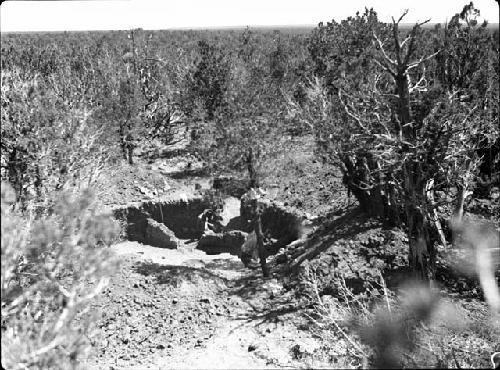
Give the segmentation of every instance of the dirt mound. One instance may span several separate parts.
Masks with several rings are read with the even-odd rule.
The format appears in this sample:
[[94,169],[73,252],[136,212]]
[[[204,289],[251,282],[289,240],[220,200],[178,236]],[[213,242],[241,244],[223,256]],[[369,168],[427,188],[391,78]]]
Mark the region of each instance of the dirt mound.
[[[392,283],[396,284],[400,274],[404,273],[406,264],[407,242],[405,234],[400,229],[386,229],[377,221],[369,218],[356,208],[352,208],[345,214],[325,222],[305,239],[285,247],[285,251],[274,259],[273,264],[287,266],[283,268],[303,277],[307,270],[313,270],[317,277],[320,293],[331,295],[337,295],[341,284],[345,284],[355,293],[361,293],[379,286],[381,272]],[[300,280],[290,279],[298,288],[304,289]]]
[[113,277],[109,285],[92,307],[97,312],[102,312],[103,316],[98,322],[98,335],[93,338],[94,355],[86,361],[85,368],[99,369],[190,368],[273,368],[287,366],[300,367],[306,359],[313,361],[313,353],[319,346],[307,331],[299,330],[301,326],[306,328],[304,319],[297,311],[299,307],[291,291],[287,293],[277,278],[264,279],[258,274],[248,271],[237,258],[228,254],[209,256],[198,250],[191,244],[184,244],[177,250],[161,249],[132,242],[125,242],[112,247],[123,259],[120,272]]
[[[97,356],[94,360],[101,368],[105,364],[122,366],[125,362],[128,366],[143,366],[156,357],[170,357],[181,348],[189,350],[202,346],[215,334],[221,318],[228,316],[235,302],[223,292],[228,280],[224,277],[206,268],[200,268],[195,259],[191,262],[187,259],[181,264],[164,262],[164,264],[128,256],[124,261],[120,273],[113,277],[110,284],[93,308],[102,312],[102,317],[98,324],[100,332],[93,344],[96,349]],[[237,261],[228,260],[229,264]]]

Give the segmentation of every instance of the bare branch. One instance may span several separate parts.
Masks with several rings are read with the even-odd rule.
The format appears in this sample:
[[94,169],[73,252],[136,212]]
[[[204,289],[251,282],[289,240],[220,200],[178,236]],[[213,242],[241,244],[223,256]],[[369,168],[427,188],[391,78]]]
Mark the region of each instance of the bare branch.
[[428,23],[428,21],[429,23],[431,19],[430,18],[422,22],[416,24],[415,27],[421,27],[423,25]]
[[373,33],[373,36],[377,42],[378,45],[385,59],[392,65],[396,66],[397,64],[397,62],[389,57],[384,48],[384,46],[380,39],[379,39],[375,33]]
[[374,62],[381,67],[395,78],[396,77],[396,73],[391,69],[387,66],[382,63],[376,59],[374,59]]
[[411,35],[408,35],[403,41],[400,45],[401,48],[403,48],[407,41],[411,39]]
[[411,93],[414,91],[422,92],[427,91],[427,81],[425,77],[425,74],[426,70],[424,65],[422,75],[418,82],[414,84],[415,85],[409,87],[409,93]]
[[386,134],[390,136],[391,134],[387,126],[380,118],[378,114],[379,113],[374,113],[378,119],[379,123],[384,129],[386,132]]
[[347,106],[342,99],[341,92],[341,91],[339,88],[338,96],[341,103],[347,115],[353,119],[364,132],[369,132],[369,130],[362,124],[361,119],[349,111],[348,107]]
[[384,96],[385,96],[393,98],[399,98],[399,95],[390,93],[382,93],[379,95]]
[[438,51],[426,57],[423,57],[419,60],[408,65],[407,70],[407,71],[420,65],[424,62],[431,59],[441,52],[441,50],[438,50]]
[[405,9],[405,10],[396,23],[396,21],[395,21],[393,17],[392,18],[393,23],[394,25],[398,25],[401,21],[408,13],[409,9]]
[[166,64],[167,62],[161,59],[157,58],[153,58],[147,57],[149,58],[144,58],[144,60],[149,61],[154,61]]

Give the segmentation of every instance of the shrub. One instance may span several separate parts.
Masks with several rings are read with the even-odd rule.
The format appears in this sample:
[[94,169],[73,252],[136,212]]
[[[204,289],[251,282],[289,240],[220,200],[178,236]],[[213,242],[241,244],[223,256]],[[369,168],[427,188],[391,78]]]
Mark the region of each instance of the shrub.
[[[435,190],[447,191],[457,188],[453,214],[459,221],[463,216],[465,199],[472,193],[475,176],[481,160],[476,153],[483,146],[491,146],[498,135],[494,101],[498,101],[498,89],[491,81],[497,80],[498,73],[492,67],[498,59],[490,46],[494,41],[475,20],[479,13],[471,4],[446,27],[444,41],[435,45],[428,42],[434,36],[439,40],[443,39],[437,31],[431,32],[420,27],[427,22],[416,24],[407,35],[398,27],[405,14],[388,26],[378,21],[374,12],[366,10],[364,16],[351,17],[341,23],[331,22],[326,28],[320,25],[313,35],[310,45],[311,56],[316,64],[316,78],[307,91],[308,104],[301,108],[293,104],[292,113],[296,112],[313,125],[319,153],[339,167],[343,174],[343,182],[365,211],[391,224],[405,226],[409,239],[408,261],[417,276],[426,279],[434,279],[437,244],[447,245],[438,213],[437,205],[451,202],[435,197]],[[437,77],[439,68],[433,58],[442,53],[447,53],[451,69],[444,74],[457,74],[453,64],[467,64],[468,80],[458,75],[446,84]],[[482,46],[472,54],[463,51],[467,45],[466,39],[473,39]],[[461,26],[459,19],[469,19],[466,26]]]
[[2,367],[10,369],[27,368],[49,368],[66,369],[76,367],[80,356],[88,349],[88,339],[91,334],[93,319],[88,310],[91,301],[107,283],[108,277],[116,265],[107,248],[115,239],[118,230],[112,219],[105,215],[98,215],[92,207],[92,194],[87,190],[77,197],[63,193],[49,216],[43,219],[34,219],[19,213],[13,201],[15,197],[9,185],[2,184],[1,213],[1,249]]

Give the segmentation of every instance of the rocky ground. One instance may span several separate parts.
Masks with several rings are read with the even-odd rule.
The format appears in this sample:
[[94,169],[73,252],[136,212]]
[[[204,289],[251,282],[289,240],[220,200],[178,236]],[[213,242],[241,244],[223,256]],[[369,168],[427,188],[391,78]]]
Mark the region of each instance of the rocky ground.
[[87,362],[88,367],[94,369],[234,368],[277,368],[328,367],[328,363],[314,357],[314,353],[320,348],[320,342],[312,337],[291,291],[287,292],[275,277],[263,280],[259,272],[246,269],[237,257],[226,254],[209,256],[187,243],[177,250],[160,249],[133,242],[123,242],[112,247],[122,260],[120,271],[113,278],[102,296],[92,307],[102,313],[102,319],[98,322],[99,332],[93,342],[94,354]]
[[[121,262],[120,267],[101,296],[93,305],[93,311],[101,315],[96,334],[92,339],[92,352],[84,366],[91,369],[240,368],[278,368],[331,367],[329,360],[322,355],[321,342],[310,334],[307,320],[293,290],[284,288],[279,276],[263,279],[260,270],[247,270],[237,256],[226,254],[208,255],[197,249],[195,240],[180,240],[179,249],[164,249],[125,240],[112,247]],[[104,208],[133,202],[175,200],[199,194],[212,187],[214,181],[201,172],[201,162],[182,153],[151,160],[139,157],[134,165],[119,165],[110,175],[98,199]],[[278,181],[280,187],[288,188],[271,190],[269,197],[293,204],[298,192],[309,192],[303,182],[313,183],[313,178],[305,177],[295,184],[288,175],[289,182]],[[239,201],[235,202],[235,198],[226,197],[222,216],[227,222],[239,209]],[[308,210],[313,211],[322,201],[311,193]],[[287,160],[295,161],[312,160],[302,157]],[[283,176],[283,172],[276,172],[276,178]],[[324,192],[330,192],[324,185],[320,184]]]
[[[135,242],[125,241],[112,246],[122,264],[102,295],[93,305],[94,311],[101,314],[96,335],[92,337],[93,351],[84,364],[85,368],[96,369],[235,368],[360,368],[362,364],[348,338],[337,331],[334,340],[325,341],[325,332],[312,325],[309,315],[314,313],[309,301],[300,292],[306,291],[299,278],[286,279],[287,273],[278,275],[279,267],[271,278],[264,279],[259,270],[246,269],[236,255],[226,254],[208,255],[196,248],[196,240],[181,240],[179,248],[174,250],[153,247]],[[315,231],[307,243],[297,243],[279,255],[272,264],[277,267],[290,265],[307,250],[311,251],[301,269],[308,266],[315,270],[322,295],[335,297],[338,293],[340,280],[355,293],[365,291],[370,285],[380,292],[380,270],[387,270],[386,281],[391,287],[397,285],[401,276],[397,273],[406,263],[407,241],[403,231],[387,229],[359,213],[342,190],[340,179],[313,157],[312,151],[294,150],[287,158],[283,158],[264,182],[268,197],[307,213],[315,219]],[[183,153],[150,160],[138,158],[135,165],[121,165],[113,170],[99,199],[103,207],[125,205],[131,202],[176,200],[201,194],[214,186],[213,179],[203,174],[203,163]],[[486,335],[480,330],[467,330],[465,336],[447,329],[446,334],[424,333],[424,341],[447,340],[459,350],[467,344],[466,337],[475,338],[471,343],[477,346],[467,351],[477,354],[482,362],[463,362],[464,366],[474,363],[485,363],[483,357],[494,349],[493,341],[500,335],[494,328]],[[440,279],[447,284],[442,293],[452,297],[460,285],[469,293],[478,282],[454,274]],[[471,317],[471,325],[481,327],[487,319],[474,319],[474,313],[487,312],[480,293],[470,297],[464,312]],[[239,201],[226,197],[223,218],[229,220],[239,208]],[[436,363],[435,359],[419,354],[420,364]]]

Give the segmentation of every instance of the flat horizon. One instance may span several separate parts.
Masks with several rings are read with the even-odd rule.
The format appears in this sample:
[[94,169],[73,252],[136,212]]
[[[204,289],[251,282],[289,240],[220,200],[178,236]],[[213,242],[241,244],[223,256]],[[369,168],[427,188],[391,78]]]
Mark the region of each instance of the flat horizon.
[[[218,26],[206,27],[202,26],[198,27],[173,27],[161,29],[133,28],[111,29],[93,29],[71,30],[61,30],[23,31],[0,31],[0,34],[9,34],[40,33],[62,33],[69,32],[67,33],[82,32],[112,32],[129,31],[135,29],[140,29],[146,31],[189,31],[191,30],[196,31],[205,30],[209,31],[226,30],[240,30],[248,28],[253,29],[312,29],[318,26],[319,22],[315,24],[292,24],[288,25],[284,24],[270,25],[253,25],[231,26]],[[433,27],[438,24],[442,24],[445,22],[429,22],[422,27],[427,28]],[[500,28],[500,23],[488,23],[487,28],[496,29]],[[416,23],[412,22],[403,22],[399,25],[404,28],[411,27]]]

